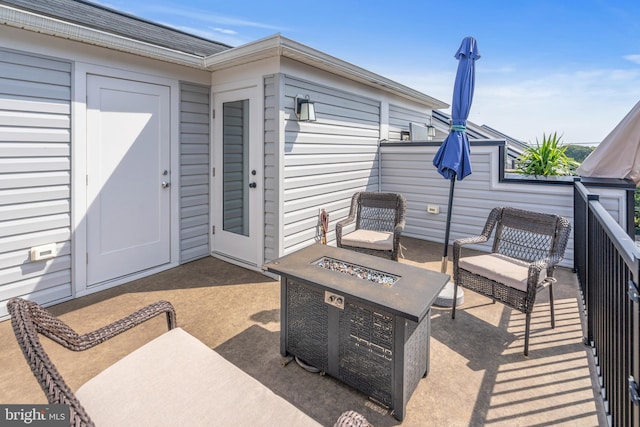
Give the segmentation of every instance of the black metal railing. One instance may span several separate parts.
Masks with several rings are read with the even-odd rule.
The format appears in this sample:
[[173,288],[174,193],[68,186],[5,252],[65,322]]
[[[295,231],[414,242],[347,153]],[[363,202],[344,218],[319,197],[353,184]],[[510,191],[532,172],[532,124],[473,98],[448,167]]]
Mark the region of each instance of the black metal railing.
[[640,426],[640,401],[638,383],[640,379],[640,309],[638,285],[640,281],[640,254],[629,231],[625,231],[602,206],[598,195],[591,193],[580,181],[574,183],[574,264],[583,296],[586,319],[586,332],[585,343],[592,347],[601,389],[604,406],[610,426]]

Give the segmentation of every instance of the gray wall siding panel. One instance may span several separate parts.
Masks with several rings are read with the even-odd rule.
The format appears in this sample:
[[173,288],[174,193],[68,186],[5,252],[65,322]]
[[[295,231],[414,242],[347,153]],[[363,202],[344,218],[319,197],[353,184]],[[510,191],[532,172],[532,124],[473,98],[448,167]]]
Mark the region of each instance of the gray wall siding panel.
[[264,219],[264,262],[269,261],[278,257],[280,249],[279,224],[280,219],[278,206],[280,205],[279,194],[279,163],[278,142],[280,125],[279,112],[279,95],[283,89],[283,76],[279,74],[264,77],[264,160]]
[[210,88],[181,82],[180,89],[180,234],[180,262],[183,263],[210,255],[209,237],[210,229],[209,207],[210,194]]
[[[9,50],[0,50],[0,319],[6,316],[6,299],[17,296],[27,296],[43,305],[71,297],[71,210],[70,206],[71,142],[71,63]],[[30,247],[56,243],[56,257],[45,261],[30,261]]]
[[[319,214],[322,208],[328,212],[330,221],[327,239],[330,244],[335,238],[335,223],[347,216],[351,197],[355,191],[378,191],[378,148],[380,139],[381,113],[381,101],[284,75],[284,151],[281,184],[284,190],[283,211],[279,218],[283,223],[282,254],[286,254],[320,240],[321,232]],[[315,104],[317,122],[298,122],[293,109],[295,95],[308,95]]]
[[[463,180],[456,182],[453,203],[450,242],[456,239],[480,234],[491,209],[497,206],[507,206],[562,215],[573,223],[573,189],[572,185],[531,184],[499,181],[499,147],[495,146],[474,146],[471,152],[472,174]],[[438,147],[420,147],[383,145],[381,149],[382,191],[401,192],[407,199],[407,221],[404,235],[431,241],[443,243],[449,195],[449,182],[440,176],[432,165],[433,158]],[[600,200],[615,219],[621,223],[620,212],[624,210],[624,191],[600,188],[593,190],[600,194]],[[562,266],[573,267],[574,246],[571,237]],[[439,214],[427,213],[427,205],[439,206]],[[476,249],[488,251],[490,243],[482,245],[475,245]]]
[[57,86],[46,83],[35,82],[31,81],[27,82],[23,81],[9,79],[0,74],[0,87],[3,87],[2,91],[8,95],[21,96],[27,98],[36,94],[38,98],[44,98],[56,100],[66,99],[70,99],[71,93],[71,87]]

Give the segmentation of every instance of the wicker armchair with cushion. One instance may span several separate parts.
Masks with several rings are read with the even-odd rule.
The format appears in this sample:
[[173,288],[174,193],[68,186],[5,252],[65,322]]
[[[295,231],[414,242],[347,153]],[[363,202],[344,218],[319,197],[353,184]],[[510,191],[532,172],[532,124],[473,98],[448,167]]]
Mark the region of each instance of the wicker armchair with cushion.
[[[394,193],[356,192],[352,198],[349,216],[336,224],[336,234],[337,246],[365,253],[386,257],[397,261],[401,250],[400,238],[405,226],[406,206],[406,200],[403,195]],[[355,230],[345,234],[345,228],[355,225]]]
[[[454,242],[454,290],[452,318],[455,318],[455,303],[458,285],[491,298],[521,312],[526,314],[524,355],[528,356],[529,337],[531,317],[537,293],[548,286],[549,292],[551,327],[555,327],[552,284],[556,281],[553,276],[556,265],[562,260],[570,234],[571,226],[567,219],[557,215],[533,212],[507,207],[492,209],[481,236],[459,239]],[[466,257],[461,256],[463,245],[483,243],[487,241],[495,228],[495,233],[491,253]]]
[[[65,404],[70,406],[70,426],[175,426],[179,425],[202,426],[226,425],[321,426],[316,421],[237,367],[200,341],[176,325],[175,309],[167,301],[160,301],[95,331],[79,335],[63,322],[37,304],[20,298],[13,298],[7,304],[18,343],[34,375],[40,384],[50,404]],[[41,344],[39,333],[70,350],[79,351],[89,349],[150,319],[165,314],[169,331],[152,340],[101,372],[74,392],[68,386]],[[365,418],[356,412],[346,411],[335,424],[341,426],[369,426]]]

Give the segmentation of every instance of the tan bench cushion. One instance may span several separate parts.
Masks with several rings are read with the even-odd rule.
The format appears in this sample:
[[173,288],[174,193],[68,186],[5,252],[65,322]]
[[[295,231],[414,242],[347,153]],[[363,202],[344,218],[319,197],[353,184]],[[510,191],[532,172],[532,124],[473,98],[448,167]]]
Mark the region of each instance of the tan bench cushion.
[[389,232],[378,231],[362,229],[358,229],[342,237],[341,243],[348,246],[379,250],[384,250],[393,251],[393,233]]
[[[528,271],[528,267],[529,263],[499,254],[490,254],[467,257],[459,259],[458,264],[460,268],[481,276],[526,292],[527,291]],[[546,270],[542,270],[540,276],[540,280],[546,279]]]
[[102,372],[82,386],[76,394],[81,403],[97,426],[105,427],[138,426],[275,426],[321,426],[317,422],[195,338],[179,327],[164,334],[135,351]]

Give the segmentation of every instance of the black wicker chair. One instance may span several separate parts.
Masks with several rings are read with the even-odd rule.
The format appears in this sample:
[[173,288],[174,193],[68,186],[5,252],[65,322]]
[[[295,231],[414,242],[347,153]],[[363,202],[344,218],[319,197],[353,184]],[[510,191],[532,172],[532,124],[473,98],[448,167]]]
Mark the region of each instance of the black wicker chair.
[[[452,318],[455,318],[457,287],[461,286],[491,298],[521,312],[526,315],[524,355],[528,356],[529,337],[531,317],[537,293],[548,286],[549,291],[551,327],[555,327],[552,284],[556,281],[553,276],[556,265],[562,260],[570,234],[571,226],[567,219],[557,215],[540,213],[505,207],[492,209],[481,236],[459,239],[454,242],[454,290]],[[461,258],[462,246],[486,242],[495,228],[495,233],[491,253]]]
[[[336,224],[336,232],[337,246],[373,255],[386,257],[397,261],[401,250],[400,238],[405,226],[406,206],[406,200],[403,195],[394,193],[356,192],[352,198],[349,216]],[[346,228],[355,223],[355,230],[346,234],[344,232]]]

